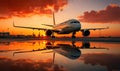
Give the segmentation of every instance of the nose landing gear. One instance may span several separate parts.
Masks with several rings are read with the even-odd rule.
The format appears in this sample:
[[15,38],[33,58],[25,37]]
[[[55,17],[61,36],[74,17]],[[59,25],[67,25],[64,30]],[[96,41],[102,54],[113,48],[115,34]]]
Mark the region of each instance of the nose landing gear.
[[51,37],[54,38],[55,38],[54,34],[53,32]]
[[72,33],[72,38],[76,38],[75,34],[77,33],[75,32]]

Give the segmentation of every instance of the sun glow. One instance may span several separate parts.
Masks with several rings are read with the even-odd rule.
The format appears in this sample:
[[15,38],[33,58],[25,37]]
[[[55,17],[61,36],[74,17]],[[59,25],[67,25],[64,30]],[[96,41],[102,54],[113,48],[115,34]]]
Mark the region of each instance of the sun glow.
[[[110,29],[99,31],[91,31],[90,37],[107,36],[111,36],[120,37],[119,28],[120,24],[119,23],[119,13],[120,5],[118,2],[117,4],[108,0],[108,4],[107,2],[106,5],[102,5],[105,4],[105,3],[101,1],[96,4],[93,2],[88,3],[90,4],[84,4],[85,1],[84,0],[79,2],[80,1],[69,1],[69,2],[66,0],[52,0],[49,2],[46,1],[48,0],[43,1],[39,0],[31,1],[24,1],[24,0],[20,2],[15,0],[11,0],[11,1],[7,3],[7,0],[3,1],[6,3],[2,3],[1,0],[0,3],[1,3],[0,10],[1,10],[0,13],[0,32],[10,32],[11,35],[33,35],[33,33],[37,36],[41,36],[46,37],[45,31],[39,30],[27,29],[21,28],[17,28],[13,27],[13,20],[15,24],[15,25],[20,26],[30,27],[41,28],[50,28],[51,30],[51,27],[41,25],[44,24],[53,25],[52,11],[54,10],[55,12],[55,16],[56,24],[58,24],[70,19],[73,19],[79,17],[78,19],[82,17],[80,16],[83,16],[83,23],[81,19],[80,21],[82,25],[82,29],[91,28],[102,28],[109,26],[110,28]],[[73,35],[71,34],[64,35],[56,34],[55,32],[55,36],[58,37],[70,37]],[[82,33],[81,32],[77,32],[76,35],[78,37],[82,37]],[[104,14],[104,16],[102,12],[106,12]],[[88,22],[90,23],[86,23],[85,20]],[[96,20],[99,19],[99,21]],[[102,19],[105,18],[107,19]],[[79,10],[78,8],[79,6]],[[95,17],[96,16],[98,17]]]

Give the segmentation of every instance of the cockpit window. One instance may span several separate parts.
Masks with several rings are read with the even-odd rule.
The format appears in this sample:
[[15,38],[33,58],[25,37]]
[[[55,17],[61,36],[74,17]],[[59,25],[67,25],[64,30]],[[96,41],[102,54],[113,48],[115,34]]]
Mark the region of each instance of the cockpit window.
[[76,23],[79,23],[79,21],[76,21]]
[[78,23],[76,20],[74,23]]
[[79,23],[79,21],[71,21],[73,22],[69,22],[72,23]]
[[69,22],[72,23],[73,23],[73,21]]

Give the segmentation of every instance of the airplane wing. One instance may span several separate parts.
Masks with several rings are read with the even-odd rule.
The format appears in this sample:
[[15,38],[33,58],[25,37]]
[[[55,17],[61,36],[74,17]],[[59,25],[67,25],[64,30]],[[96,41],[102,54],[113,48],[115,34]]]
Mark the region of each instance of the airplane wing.
[[109,29],[109,27],[105,27],[107,28],[90,28],[82,29],[79,31],[90,30],[98,30]]
[[31,27],[19,26],[14,25],[14,24],[13,22],[13,27],[22,28],[30,29],[37,30],[50,30],[54,32],[59,32],[61,30],[56,30],[47,28],[43,28]]

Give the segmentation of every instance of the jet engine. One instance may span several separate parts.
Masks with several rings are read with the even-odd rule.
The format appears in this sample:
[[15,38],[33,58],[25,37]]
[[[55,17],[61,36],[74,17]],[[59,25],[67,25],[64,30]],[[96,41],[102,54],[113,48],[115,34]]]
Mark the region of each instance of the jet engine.
[[90,31],[88,30],[84,30],[83,32],[82,30],[82,35],[85,36],[89,36],[90,35]]
[[46,33],[47,36],[51,36],[53,32],[51,30],[47,30]]

